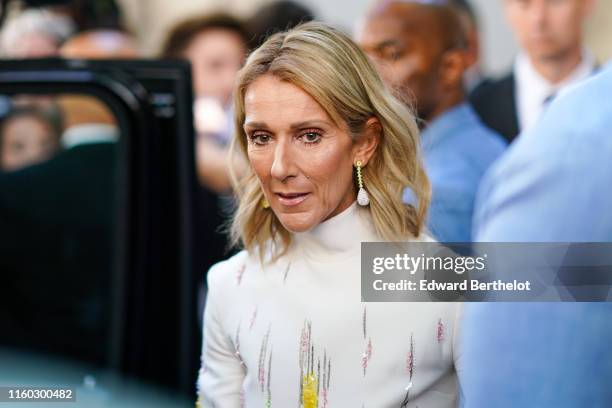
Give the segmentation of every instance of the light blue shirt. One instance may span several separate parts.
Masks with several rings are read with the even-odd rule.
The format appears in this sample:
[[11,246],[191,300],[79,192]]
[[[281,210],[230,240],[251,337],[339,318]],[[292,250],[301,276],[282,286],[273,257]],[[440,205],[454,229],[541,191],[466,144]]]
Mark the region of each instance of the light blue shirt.
[[[478,197],[475,218],[475,240],[483,242],[612,242],[612,70],[609,69],[556,99],[528,137],[520,137],[484,178]],[[499,303],[495,304],[473,304],[466,307],[462,343],[460,381],[464,407],[611,407],[612,400],[612,303]]]
[[[425,168],[432,184],[432,198],[428,220],[428,226],[435,239],[444,242],[469,242],[471,237],[472,219],[475,199],[479,183],[486,170],[505,151],[506,143],[503,138],[482,124],[473,110],[468,104],[464,103],[444,113],[429,124],[422,133],[421,137]],[[404,201],[410,203],[412,199],[411,191],[407,190],[404,195]]]
[[478,209],[475,215],[474,236],[479,241],[605,242],[612,241],[612,69],[608,69],[554,101],[540,123],[525,137],[519,137],[500,161],[494,165],[483,180],[478,196]]

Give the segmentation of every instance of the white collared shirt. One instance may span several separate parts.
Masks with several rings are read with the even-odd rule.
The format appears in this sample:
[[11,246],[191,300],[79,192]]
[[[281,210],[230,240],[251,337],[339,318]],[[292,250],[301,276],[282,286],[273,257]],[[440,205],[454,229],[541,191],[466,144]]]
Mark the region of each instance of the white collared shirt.
[[560,92],[592,75],[596,65],[595,59],[591,52],[584,50],[581,62],[567,78],[557,84],[552,84],[537,72],[527,55],[523,53],[519,54],[515,62],[514,66],[516,105],[519,127],[522,135],[528,129],[537,123],[547,104],[547,99],[556,97]]

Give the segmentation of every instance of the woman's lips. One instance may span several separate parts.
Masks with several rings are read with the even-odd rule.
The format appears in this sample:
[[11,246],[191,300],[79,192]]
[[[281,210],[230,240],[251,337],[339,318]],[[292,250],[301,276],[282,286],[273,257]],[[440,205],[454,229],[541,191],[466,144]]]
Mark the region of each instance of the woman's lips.
[[280,203],[285,206],[294,206],[299,204],[306,200],[311,193],[275,193]]

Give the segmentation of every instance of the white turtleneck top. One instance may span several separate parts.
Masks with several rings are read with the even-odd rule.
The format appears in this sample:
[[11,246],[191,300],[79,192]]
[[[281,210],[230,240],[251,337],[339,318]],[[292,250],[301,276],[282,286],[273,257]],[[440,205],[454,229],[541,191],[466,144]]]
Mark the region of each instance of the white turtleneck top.
[[208,298],[205,310],[202,361],[198,384],[200,406],[204,408],[264,407],[345,408],[456,407],[455,339],[459,305],[452,303],[361,303],[360,242],[382,241],[375,232],[368,209],[354,205],[306,233],[295,234],[293,243],[287,254],[274,263],[261,266],[258,255],[244,251],[214,266],[208,274]]

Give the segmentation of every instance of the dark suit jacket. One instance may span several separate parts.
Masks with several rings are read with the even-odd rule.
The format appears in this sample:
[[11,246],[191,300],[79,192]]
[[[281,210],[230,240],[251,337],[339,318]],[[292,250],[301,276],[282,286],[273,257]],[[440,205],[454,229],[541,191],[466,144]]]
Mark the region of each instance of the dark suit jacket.
[[508,142],[512,142],[519,133],[519,129],[518,116],[516,108],[515,83],[514,75],[512,73],[504,77],[496,80],[485,80],[470,94],[469,101],[485,125],[503,136]]
[[97,363],[105,358],[112,256],[111,234],[114,205],[115,171],[115,145],[108,143],[77,145],[46,162],[15,172],[0,175],[0,326],[0,342],[58,353]]

